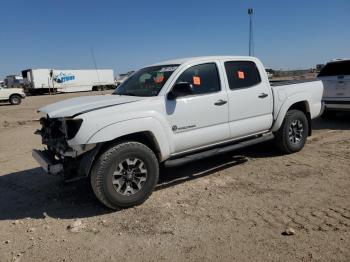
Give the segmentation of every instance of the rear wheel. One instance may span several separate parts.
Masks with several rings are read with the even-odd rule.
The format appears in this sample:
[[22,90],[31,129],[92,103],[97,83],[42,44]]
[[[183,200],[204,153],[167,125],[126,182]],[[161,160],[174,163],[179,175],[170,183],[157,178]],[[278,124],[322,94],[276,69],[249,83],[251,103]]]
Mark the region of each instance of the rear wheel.
[[9,97],[9,102],[13,105],[17,105],[21,104],[22,99],[21,96],[17,95],[11,95],[10,99]]
[[143,144],[136,142],[125,142],[113,146],[107,149],[97,160],[91,172],[91,184],[96,197],[106,206],[112,209],[125,208],[141,204],[151,195],[158,181],[159,173],[159,168],[158,161],[153,151]]
[[282,124],[279,130],[275,134],[275,142],[281,151],[288,154],[300,151],[304,146],[306,142],[308,134],[308,121],[306,115],[302,111],[296,110],[288,111]]

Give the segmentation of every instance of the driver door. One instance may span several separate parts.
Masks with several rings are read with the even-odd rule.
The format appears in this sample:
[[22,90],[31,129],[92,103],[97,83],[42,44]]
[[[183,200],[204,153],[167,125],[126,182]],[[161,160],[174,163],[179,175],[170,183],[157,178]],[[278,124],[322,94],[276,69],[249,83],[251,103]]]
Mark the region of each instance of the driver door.
[[193,94],[191,95],[177,98],[173,100],[166,100],[167,114],[168,120],[173,133],[174,139],[175,153],[181,153],[195,149],[199,149],[229,139],[230,133],[228,118],[228,98],[219,74],[217,63],[206,63],[192,66],[183,71],[176,81],[176,83],[183,82],[191,83]]

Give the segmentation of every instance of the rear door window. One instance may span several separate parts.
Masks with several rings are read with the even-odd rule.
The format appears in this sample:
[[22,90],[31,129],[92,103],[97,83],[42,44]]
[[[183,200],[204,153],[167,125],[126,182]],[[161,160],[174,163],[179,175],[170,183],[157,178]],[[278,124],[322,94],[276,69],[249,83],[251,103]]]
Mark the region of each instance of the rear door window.
[[231,90],[243,88],[248,88],[256,85],[260,83],[261,79],[260,74],[257,68],[255,63],[251,61],[228,61],[230,62],[225,62],[225,68],[229,84],[229,87]]

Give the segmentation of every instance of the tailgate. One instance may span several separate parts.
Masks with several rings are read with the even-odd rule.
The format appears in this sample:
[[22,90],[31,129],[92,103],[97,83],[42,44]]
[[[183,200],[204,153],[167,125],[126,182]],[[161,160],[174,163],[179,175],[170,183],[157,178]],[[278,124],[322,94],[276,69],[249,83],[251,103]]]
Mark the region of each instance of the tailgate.
[[350,100],[350,76],[332,76],[330,77],[325,77],[320,78],[322,81],[324,85],[324,94],[323,99],[327,101],[328,100],[336,99],[337,100],[341,99],[342,100]]

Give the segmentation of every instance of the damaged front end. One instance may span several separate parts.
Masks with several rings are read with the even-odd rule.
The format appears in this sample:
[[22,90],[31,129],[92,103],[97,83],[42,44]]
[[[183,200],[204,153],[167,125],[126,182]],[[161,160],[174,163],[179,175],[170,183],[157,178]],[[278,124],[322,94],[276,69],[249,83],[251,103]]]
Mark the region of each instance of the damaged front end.
[[62,118],[49,118],[48,116],[40,119],[41,128],[34,133],[42,136],[42,143],[46,146],[46,150],[33,150],[32,155],[33,157],[48,174],[57,175],[62,175],[66,181],[74,180],[88,176],[94,157],[96,156],[97,150],[96,144],[80,145],[69,145],[69,141],[75,137],[81,126],[83,121],[82,119]]

